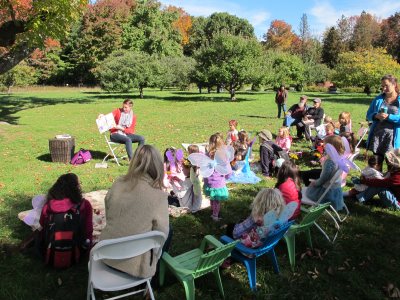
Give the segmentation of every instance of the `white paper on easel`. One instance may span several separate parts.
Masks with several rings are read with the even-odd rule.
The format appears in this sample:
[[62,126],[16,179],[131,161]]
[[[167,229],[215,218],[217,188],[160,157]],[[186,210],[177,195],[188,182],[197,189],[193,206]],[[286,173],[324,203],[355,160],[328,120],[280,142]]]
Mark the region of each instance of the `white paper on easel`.
[[97,119],[96,120],[97,125],[100,133],[103,133],[115,127],[116,125],[114,117],[112,113],[108,113],[110,114],[103,115]]

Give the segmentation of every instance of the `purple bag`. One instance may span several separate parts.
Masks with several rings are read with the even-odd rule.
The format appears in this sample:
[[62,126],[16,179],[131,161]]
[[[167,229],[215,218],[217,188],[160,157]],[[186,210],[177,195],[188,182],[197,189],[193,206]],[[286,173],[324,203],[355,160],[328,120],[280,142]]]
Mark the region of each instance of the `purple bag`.
[[89,150],[86,150],[81,148],[73,157],[71,160],[71,164],[76,165],[78,165],[83,164],[92,159],[92,156]]

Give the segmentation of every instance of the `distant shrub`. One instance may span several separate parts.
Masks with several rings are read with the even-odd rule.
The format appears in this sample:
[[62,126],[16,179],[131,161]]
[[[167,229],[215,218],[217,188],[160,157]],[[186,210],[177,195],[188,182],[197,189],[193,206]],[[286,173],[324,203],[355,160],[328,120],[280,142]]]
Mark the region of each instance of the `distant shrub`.
[[346,93],[362,93],[364,92],[364,88],[360,87],[356,87],[352,86],[354,87],[346,87],[340,88],[341,92]]
[[304,86],[303,89],[304,92],[326,92],[329,90],[326,87],[313,85],[311,86]]

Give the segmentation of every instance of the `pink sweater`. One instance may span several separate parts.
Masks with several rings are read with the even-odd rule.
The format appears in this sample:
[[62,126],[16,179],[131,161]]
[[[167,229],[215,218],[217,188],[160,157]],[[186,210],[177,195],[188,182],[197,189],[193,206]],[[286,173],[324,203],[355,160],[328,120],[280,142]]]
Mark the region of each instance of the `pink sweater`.
[[275,143],[280,147],[287,152],[289,152],[291,145],[292,142],[292,138],[290,136],[285,138],[282,138],[278,136]]
[[292,178],[288,178],[286,181],[281,184],[278,188],[281,192],[286,204],[291,203],[289,202],[294,202],[298,203],[298,206],[290,220],[293,220],[300,216],[301,212],[300,207],[302,194],[301,196],[301,191],[297,190],[295,183]]

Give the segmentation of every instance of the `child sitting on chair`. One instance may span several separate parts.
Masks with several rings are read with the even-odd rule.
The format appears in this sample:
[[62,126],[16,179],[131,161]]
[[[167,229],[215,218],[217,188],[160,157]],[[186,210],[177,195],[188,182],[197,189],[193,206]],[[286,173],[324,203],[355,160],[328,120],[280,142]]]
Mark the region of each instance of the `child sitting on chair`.
[[262,239],[267,236],[260,236],[257,232],[257,227],[264,226],[264,215],[268,212],[272,210],[278,215],[283,211],[285,204],[281,192],[277,189],[266,189],[264,188],[257,194],[251,206],[251,215],[242,222],[235,225],[230,224],[227,229],[227,234],[235,239],[240,239],[241,241],[246,247],[253,248],[259,247],[262,243]]
[[278,135],[275,141],[276,144],[284,150],[284,151],[289,152],[291,145],[292,141],[292,137],[290,135],[289,128],[285,126],[279,129]]
[[277,176],[277,182],[275,186],[282,194],[284,200],[286,204],[294,201],[297,205],[295,212],[293,214],[292,219],[295,219],[301,215],[301,211],[300,210],[302,194],[301,191],[301,186],[298,167],[293,162],[289,160],[290,161],[284,161],[279,170]]

